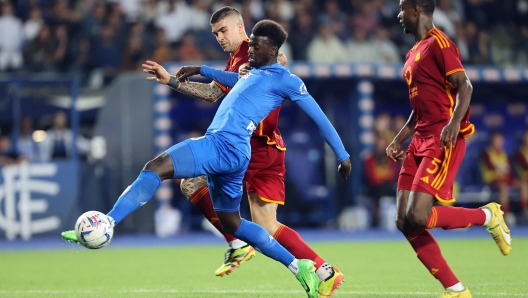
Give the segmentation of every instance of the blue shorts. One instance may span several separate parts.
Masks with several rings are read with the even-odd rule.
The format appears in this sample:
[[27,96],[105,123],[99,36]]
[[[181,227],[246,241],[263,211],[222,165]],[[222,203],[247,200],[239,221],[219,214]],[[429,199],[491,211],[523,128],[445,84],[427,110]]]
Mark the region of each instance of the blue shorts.
[[235,148],[219,135],[209,135],[199,138],[188,139],[171,147],[165,151],[171,158],[174,168],[174,178],[184,178],[195,177],[206,174],[209,188],[215,211],[226,212],[234,212],[239,210],[243,192],[242,187],[242,181],[249,162],[248,158],[240,151]]

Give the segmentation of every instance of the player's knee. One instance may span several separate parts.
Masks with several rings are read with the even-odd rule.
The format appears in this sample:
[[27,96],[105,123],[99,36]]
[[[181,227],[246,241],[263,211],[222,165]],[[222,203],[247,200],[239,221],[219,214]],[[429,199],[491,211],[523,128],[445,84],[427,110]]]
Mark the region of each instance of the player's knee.
[[189,200],[192,195],[198,190],[205,186],[207,186],[207,181],[205,176],[200,176],[198,177],[182,179],[182,180],[180,184],[180,188],[185,197]]
[[144,170],[148,170],[153,172],[157,174],[160,178],[162,180],[169,179],[173,177],[174,169],[172,163],[169,156],[168,155],[164,153],[164,154],[158,156],[152,160],[146,163],[144,167]]
[[239,215],[238,213],[234,213],[230,212],[229,213],[217,212],[220,222],[224,231],[224,232],[229,234],[234,235],[238,229],[240,225],[242,220]]
[[274,235],[277,230],[280,226],[281,224],[277,221],[275,217],[271,218],[259,217],[254,217],[256,218],[252,218],[254,223],[255,223],[261,226],[265,229],[267,230],[270,235]]
[[403,217],[398,216],[395,222],[398,230],[402,232],[402,233],[404,232],[406,219],[407,218]]
[[222,228],[224,229],[225,233],[227,233],[233,235],[235,234],[238,229],[240,225],[240,223],[236,223],[236,222],[232,220],[227,220],[229,221],[221,221]]
[[427,226],[428,216],[427,214],[422,214],[413,210],[409,210],[407,213],[407,220],[412,224],[417,227],[423,228]]

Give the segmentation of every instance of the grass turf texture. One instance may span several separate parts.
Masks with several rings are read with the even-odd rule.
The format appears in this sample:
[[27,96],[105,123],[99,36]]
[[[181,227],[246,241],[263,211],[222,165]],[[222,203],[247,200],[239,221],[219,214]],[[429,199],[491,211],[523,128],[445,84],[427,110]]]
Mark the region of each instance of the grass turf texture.
[[[214,276],[214,270],[221,264],[225,246],[128,249],[113,249],[111,247],[93,251],[87,249],[28,252],[0,252],[0,297],[275,297],[306,297],[301,287],[288,269],[260,254],[228,276],[221,278]],[[328,262],[338,267],[346,276],[346,280],[333,297],[438,297],[443,290],[440,284],[429,274],[416,257],[408,242],[376,242],[354,243],[320,243],[313,246]],[[479,240],[441,240],[440,244],[448,261],[459,278],[468,285],[474,297],[528,297],[528,239],[514,239],[514,248],[509,256],[503,257],[491,238]]]

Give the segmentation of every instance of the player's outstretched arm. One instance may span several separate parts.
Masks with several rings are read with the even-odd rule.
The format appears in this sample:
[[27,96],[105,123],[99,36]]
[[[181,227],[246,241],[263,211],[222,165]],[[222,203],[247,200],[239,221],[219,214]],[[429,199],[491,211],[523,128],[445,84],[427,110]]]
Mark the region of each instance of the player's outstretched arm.
[[448,76],[447,79],[451,85],[453,85],[458,91],[457,93],[456,102],[452,116],[449,123],[443,128],[440,137],[440,147],[446,146],[448,147],[455,146],[460,130],[460,123],[466,113],[470,103],[473,90],[472,85],[464,70],[460,72],[456,72]]
[[175,90],[187,95],[209,102],[214,102],[224,95],[224,93],[221,88],[214,84],[214,82],[208,84],[196,82],[185,82],[183,83],[177,80],[176,76],[172,76],[166,71],[164,67],[153,61],[146,61],[143,65],[143,72],[153,75],[153,77],[148,77],[147,80],[155,80],[160,83],[167,85]]
[[401,150],[401,144],[404,142],[416,132],[414,128],[416,123],[415,124],[414,109],[410,115],[407,122],[401,129],[386,149],[386,153],[388,158],[394,161],[402,160],[404,156],[404,151]]
[[219,70],[214,68],[210,67],[204,65],[204,66],[201,67],[199,72],[202,76],[210,78],[227,87],[232,88],[233,88],[238,81],[239,77],[237,73]]

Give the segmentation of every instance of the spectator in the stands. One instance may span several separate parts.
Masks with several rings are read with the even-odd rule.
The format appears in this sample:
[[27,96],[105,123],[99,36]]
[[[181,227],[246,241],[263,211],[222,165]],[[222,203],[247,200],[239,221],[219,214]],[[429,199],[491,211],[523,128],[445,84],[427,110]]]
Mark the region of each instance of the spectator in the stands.
[[13,14],[13,5],[8,1],[1,2],[0,30],[0,72],[19,69],[23,63],[22,50],[24,39],[24,34],[22,22]]
[[[40,144],[39,149],[42,161],[48,161],[52,159],[64,159],[72,157],[73,141],[73,133],[71,129],[67,127],[68,122],[67,115],[63,112],[58,112],[54,115],[52,127],[46,131],[46,138]],[[78,151],[81,156],[86,156],[90,149],[90,141],[79,134],[77,140],[77,147]]]
[[522,209],[526,216],[528,216],[528,129],[523,132],[520,145],[518,148],[514,158],[514,165],[519,181],[520,196]]
[[364,163],[364,167],[366,176],[367,196],[373,199],[374,204],[373,217],[373,223],[375,227],[379,222],[379,204],[380,198],[387,196],[394,197],[395,187],[398,177],[398,171],[399,165],[393,162],[387,158],[385,150],[390,143],[385,134],[375,133],[375,147],[374,152],[369,152],[365,158]]
[[480,159],[480,167],[484,183],[490,186],[494,189],[498,190],[499,196],[499,202],[502,206],[502,210],[506,213],[510,212],[509,204],[509,188],[513,183],[512,169],[509,157],[504,148],[505,144],[505,138],[502,132],[498,131],[494,131],[489,138],[489,146],[482,153]]
[[29,161],[34,161],[38,159],[38,155],[37,146],[33,138],[33,122],[31,116],[27,116],[22,119],[20,127],[20,134],[16,141],[16,147],[17,151],[21,156]]
[[318,34],[311,42],[308,47],[308,60],[311,62],[327,62],[332,63],[339,62],[343,62],[347,61],[347,53],[345,45],[341,41],[334,33],[332,27],[327,23],[321,23],[318,30]]

